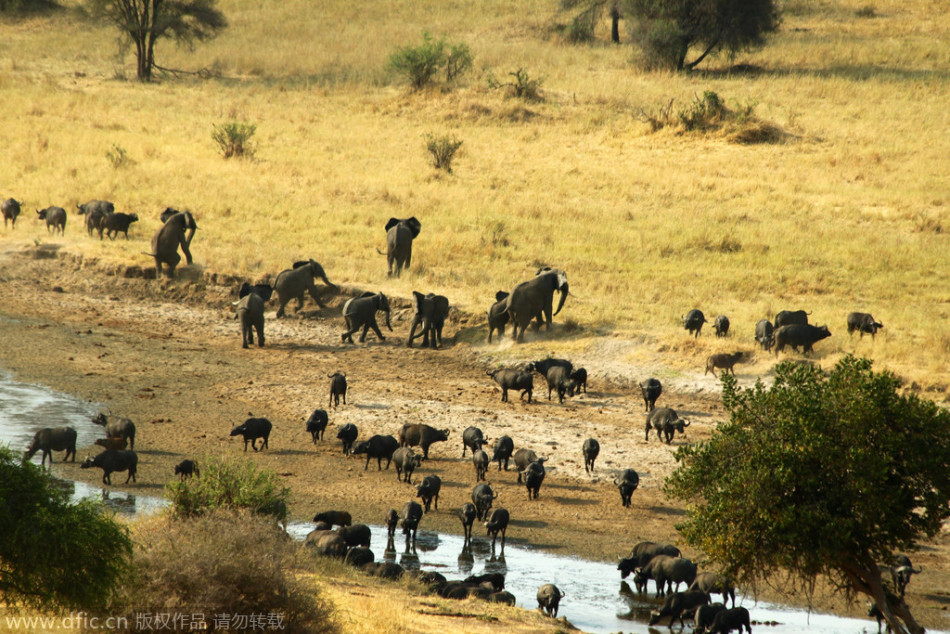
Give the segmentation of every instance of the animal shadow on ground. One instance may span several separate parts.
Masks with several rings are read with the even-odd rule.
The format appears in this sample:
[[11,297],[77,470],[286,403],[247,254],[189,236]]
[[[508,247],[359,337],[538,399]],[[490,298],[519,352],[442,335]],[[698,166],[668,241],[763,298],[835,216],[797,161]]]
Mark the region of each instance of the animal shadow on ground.
[[686,511],[683,509],[679,509],[671,507],[661,506],[653,506],[649,508],[650,512],[667,515],[676,516],[682,516],[686,515]]
[[272,451],[268,449],[268,453],[275,455],[311,455],[315,452],[306,450],[292,449],[278,449]]
[[560,504],[569,505],[596,505],[600,502],[593,500],[585,499],[568,497],[552,496],[551,499]]
[[[539,520],[519,520],[513,519],[509,521],[509,526],[516,526],[526,528],[542,528],[548,526],[547,522]],[[541,548],[544,546],[539,545],[535,545],[539,548]]]
[[180,456],[183,455],[173,452],[152,449],[142,450],[136,449],[135,453],[140,455],[159,456]]

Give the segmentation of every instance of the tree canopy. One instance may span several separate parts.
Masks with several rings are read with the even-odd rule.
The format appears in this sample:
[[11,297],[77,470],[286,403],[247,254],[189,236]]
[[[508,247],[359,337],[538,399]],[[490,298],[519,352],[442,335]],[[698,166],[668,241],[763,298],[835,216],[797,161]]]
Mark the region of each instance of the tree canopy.
[[104,513],[100,503],[89,501],[70,504],[66,493],[41,469],[32,463],[24,462],[9,449],[0,446],[0,536],[0,602],[14,607],[23,606],[41,610],[70,609],[92,610],[104,607],[112,597],[117,584],[126,570],[131,553],[131,541],[126,528]]
[[[643,51],[648,65],[673,67],[680,70],[693,68],[711,53],[721,50],[734,54],[763,44],[765,35],[776,30],[779,23],[779,13],[775,0],[621,0],[621,13],[630,20],[631,36]],[[698,50],[697,58],[686,61],[691,49]]]
[[871,597],[896,632],[922,632],[902,598],[885,586],[878,562],[890,562],[898,551],[913,549],[919,540],[937,535],[950,510],[950,414],[926,399],[900,393],[900,379],[888,371],[874,373],[869,360],[848,356],[827,373],[815,367],[785,363],[777,366],[774,385],[740,389],[734,377],[723,376],[723,401],[731,420],[721,423],[708,441],[680,448],[675,455],[679,465],[665,483],[666,493],[687,503],[687,518],[677,526],[687,542],[701,550],[739,582],[753,587],[783,571],[810,596],[819,575],[850,597],[859,592]]
[[216,7],[217,0],[88,0],[92,15],[111,23],[118,28],[125,38],[135,46],[137,61],[137,78],[141,81],[149,81],[156,66],[154,48],[158,39],[169,38],[182,45],[193,46],[196,41],[204,41],[214,37],[228,24],[225,16]]

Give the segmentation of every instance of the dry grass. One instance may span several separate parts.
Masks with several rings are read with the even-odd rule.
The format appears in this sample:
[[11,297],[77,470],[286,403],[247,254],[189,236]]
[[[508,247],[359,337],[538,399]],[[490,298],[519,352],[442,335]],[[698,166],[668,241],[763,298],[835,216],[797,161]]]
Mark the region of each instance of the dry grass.
[[[0,45],[1,124],[6,133],[1,195],[24,200],[29,210],[16,232],[1,233],[3,242],[50,240],[31,209],[104,197],[140,215],[131,243],[90,241],[70,216],[66,248],[102,259],[150,264],[143,252],[165,206],[194,210],[200,225],[193,250],[201,267],[254,276],[283,269],[293,260],[313,256],[334,280],[405,296],[413,289],[442,292],[461,307],[481,314],[497,289],[508,289],[545,263],[567,269],[575,297],[562,313],[590,332],[643,337],[677,351],[686,336],[677,319],[690,308],[729,315],[741,346],[750,346],[753,323],[783,308],[809,308],[818,323],[828,323],[835,336],[819,345],[824,360],[851,351],[874,358],[922,386],[947,394],[950,330],[946,267],[950,146],[945,105],[950,99],[950,17],[930,0],[876,2],[873,19],[855,16],[867,2],[788,2],[783,27],[767,49],[733,60],[713,60],[710,71],[685,75],[639,72],[627,46],[566,46],[553,36],[554,2],[506,3],[400,3],[286,2],[266,6],[246,0],[220,2],[232,25],[219,39],[192,52],[161,46],[160,64],[185,68],[215,68],[220,80],[171,80],[147,86],[114,78],[132,72],[128,58],[117,62],[112,46],[90,47],[88,41],[113,42],[114,35],[84,23],[74,12],[15,22]],[[669,103],[684,104],[709,89],[730,103],[756,103],[756,114],[788,135],[778,143],[735,144],[724,138],[652,132],[638,114]],[[470,45],[476,62],[468,84],[451,93],[409,94],[382,70],[393,47],[417,41],[423,29]],[[414,215],[423,222],[410,273],[398,281],[385,278],[383,226],[388,218]],[[255,159],[225,162],[210,137],[215,125],[232,119],[257,124]],[[544,80],[545,102],[526,104],[487,87],[486,73],[503,76],[516,67]],[[433,130],[465,141],[449,176],[429,167],[423,135]],[[843,321],[850,310],[871,311],[886,327],[876,342],[847,338]],[[665,355],[669,364],[693,367],[719,344],[704,336],[695,351]],[[126,150],[130,163],[116,170],[106,155],[116,145]]]

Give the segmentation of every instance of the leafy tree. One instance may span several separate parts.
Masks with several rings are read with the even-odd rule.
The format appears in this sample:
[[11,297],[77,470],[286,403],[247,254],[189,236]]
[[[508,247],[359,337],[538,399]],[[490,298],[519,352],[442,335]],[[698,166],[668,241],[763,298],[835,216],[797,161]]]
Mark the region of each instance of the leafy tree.
[[217,0],[88,0],[92,15],[111,23],[119,29],[125,38],[135,46],[137,61],[137,78],[141,81],[150,81],[154,68],[160,68],[155,61],[154,48],[158,39],[171,38],[179,44],[191,47],[197,41],[205,41],[214,37],[228,24],[226,18],[216,7]]
[[452,82],[472,67],[472,56],[469,48],[465,43],[449,44],[445,38],[436,40],[428,33],[423,33],[423,40],[420,45],[397,48],[389,57],[387,67],[392,71],[405,76],[415,90],[420,90],[433,83],[437,74],[444,69],[446,82]]
[[899,394],[900,380],[889,372],[874,373],[869,360],[847,356],[827,374],[816,368],[785,363],[777,367],[774,386],[739,389],[734,377],[723,377],[723,403],[732,416],[706,442],[680,448],[675,455],[679,465],[665,483],[666,493],[687,503],[687,518],[676,526],[689,543],[723,566],[725,573],[752,587],[782,570],[809,597],[820,575],[851,599],[857,592],[871,596],[895,632],[923,632],[903,599],[886,587],[877,562],[889,562],[898,551],[913,549],[918,540],[936,535],[950,512],[950,413],[917,396]]
[[[648,65],[671,67],[680,70],[693,68],[711,53],[721,50],[734,54],[763,44],[765,35],[776,30],[779,23],[779,11],[775,0],[621,0],[621,11],[631,22],[631,33],[634,40],[644,52]],[[691,61],[686,61],[689,51],[695,48],[701,52]]]
[[126,529],[104,513],[100,503],[88,501],[70,505],[66,492],[44,471],[32,463],[24,462],[8,448],[0,447],[0,588],[0,603],[40,610],[72,609],[93,610],[104,608],[115,593],[117,584],[126,570],[131,553],[131,540]]

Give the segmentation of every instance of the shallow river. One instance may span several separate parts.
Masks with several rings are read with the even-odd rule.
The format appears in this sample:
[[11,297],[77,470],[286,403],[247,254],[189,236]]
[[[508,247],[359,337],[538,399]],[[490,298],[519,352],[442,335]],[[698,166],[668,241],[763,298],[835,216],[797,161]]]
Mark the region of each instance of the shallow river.
[[[397,562],[405,567],[439,571],[451,580],[485,572],[506,573],[506,588],[516,596],[520,607],[537,608],[535,597],[537,588],[544,583],[555,583],[566,595],[561,602],[559,613],[585,632],[668,632],[666,626],[648,627],[649,611],[656,606],[648,596],[638,597],[620,578],[615,564],[550,554],[519,545],[506,545],[503,555],[492,557],[490,541],[476,533],[470,553],[463,552],[461,536],[426,531],[424,518],[415,551],[407,551],[405,542],[398,532],[394,550],[381,554],[386,531],[383,526],[372,526],[374,550],[378,558]],[[98,411],[97,406],[43,387],[16,382],[8,375],[0,373],[0,442],[20,453],[28,446],[36,429],[71,425],[78,431],[78,446],[89,446],[104,433],[90,420]],[[776,623],[772,625],[754,625],[757,631],[791,634],[818,632],[830,634],[857,634],[877,631],[876,622],[807,612],[738,597],[736,602],[748,608],[754,623]],[[94,497],[101,498],[109,508],[124,514],[148,513],[167,505],[166,500],[150,496],[142,496],[66,480],[63,484],[75,499]],[[313,527],[309,522],[292,522],[287,531],[301,540]],[[60,461],[64,453],[56,451],[54,457]],[[32,461],[39,463],[41,454],[37,454]]]

